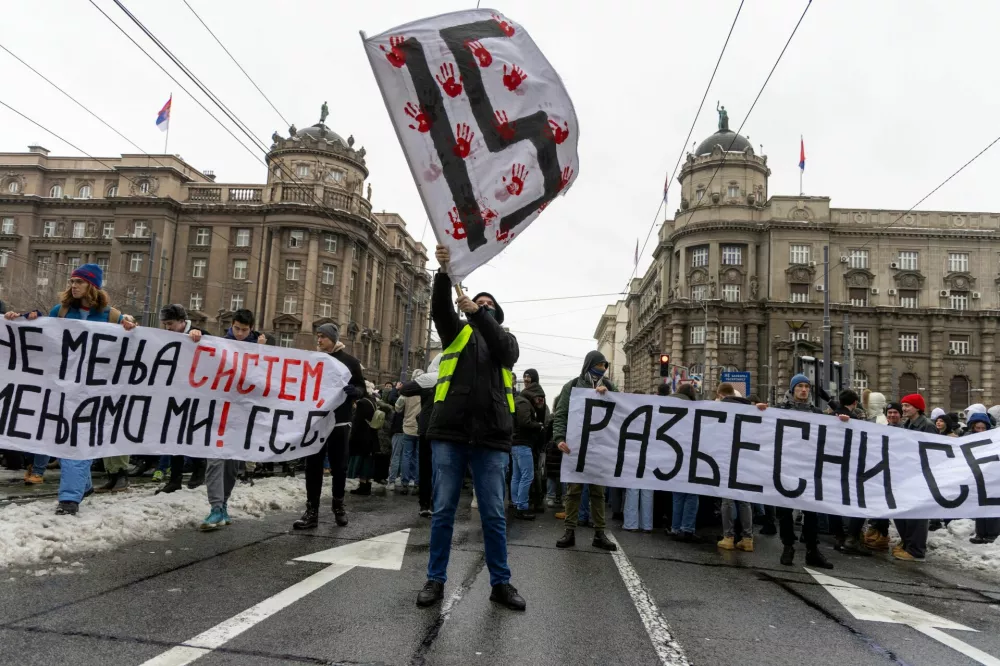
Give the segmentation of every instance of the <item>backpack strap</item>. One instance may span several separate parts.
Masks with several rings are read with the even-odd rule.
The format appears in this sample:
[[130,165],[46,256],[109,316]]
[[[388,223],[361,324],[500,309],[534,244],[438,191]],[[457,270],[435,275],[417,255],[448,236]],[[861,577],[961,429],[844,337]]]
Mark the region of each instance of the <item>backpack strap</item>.
[[109,323],[117,324],[121,318],[121,312],[117,309],[111,306],[109,316]]
[[61,318],[65,318],[69,311],[69,307],[62,305],[59,309],[57,316],[57,317]]

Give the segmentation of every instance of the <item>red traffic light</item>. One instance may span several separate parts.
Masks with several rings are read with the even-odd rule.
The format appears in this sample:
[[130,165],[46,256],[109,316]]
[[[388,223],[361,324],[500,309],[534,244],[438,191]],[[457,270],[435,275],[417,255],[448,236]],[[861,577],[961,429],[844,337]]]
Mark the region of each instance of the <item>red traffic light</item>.
[[660,363],[663,364],[669,364],[670,360],[670,355],[668,354],[661,354],[659,358],[660,358]]

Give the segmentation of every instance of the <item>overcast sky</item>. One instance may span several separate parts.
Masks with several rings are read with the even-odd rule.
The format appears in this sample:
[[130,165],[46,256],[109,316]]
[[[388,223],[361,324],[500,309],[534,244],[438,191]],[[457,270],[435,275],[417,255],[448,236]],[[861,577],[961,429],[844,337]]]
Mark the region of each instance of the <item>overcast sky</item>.
[[[645,237],[660,202],[665,174],[672,170],[739,3],[735,0],[595,3],[510,0],[497,9],[524,26],[561,75],[573,99],[580,122],[580,177],[566,197],[557,199],[509,249],[466,281],[470,289],[491,290],[505,307],[508,325],[522,342],[518,372],[536,366],[549,393],[578,371],[601,313],[614,296],[515,304],[526,299],[613,293],[623,289],[630,274],[636,239]],[[771,195],[798,193],[798,136],[804,134],[807,154],[806,193],[830,196],[834,206],[905,210],[1000,134],[996,110],[1000,97],[991,74],[1000,6],[990,0],[943,3],[926,0],[816,0],[742,131],[769,156]],[[358,31],[375,34],[417,18],[469,7],[455,2],[374,0],[360,2],[232,0],[188,0],[287,119],[301,128],[317,122],[322,101],[330,102],[330,128],[366,147],[374,209],[400,213],[418,240],[425,228],[425,214],[368,64]],[[162,152],[164,139],[153,123],[162,104],[174,93],[170,152],[230,183],[264,182],[265,170],[86,0],[38,0],[21,3],[0,22],[0,42],[73,94],[149,153]],[[691,141],[700,141],[715,130],[717,99],[728,108],[731,128],[739,127],[806,3],[802,0],[747,0]],[[269,145],[271,133],[288,128],[179,0],[147,2],[124,3]],[[92,155],[111,156],[135,150],[7,55],[0,51],[0,99],[55,130]],[[990,180],[1000,164],[1000,146],[985,155],[923,205],[924,209],[998,211],[1000,191]],[[20,151],[36,140],[60,156],[77,151],[0,107],[0,151]],[[94,0],[162,63],[168,62],[110,0]],[[172,65],[165,65],[188,90],[196,90]],[[649,247],[640,262],[640,275],[650,261]],[[680,201],[672,191],[669,217]],[[430,231],[423,242],[434,251]]]

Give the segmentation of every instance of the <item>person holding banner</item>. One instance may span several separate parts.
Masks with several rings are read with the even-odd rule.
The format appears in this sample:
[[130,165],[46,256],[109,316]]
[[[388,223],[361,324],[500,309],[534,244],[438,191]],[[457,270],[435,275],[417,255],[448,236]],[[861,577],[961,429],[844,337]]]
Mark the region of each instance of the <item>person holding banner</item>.
[[[901,538],[900,542],[892,552],[894,558],[903,561],[923,561],[925,554],[929,528],[929,519],[895,519],[895,524]],[[924,399],[920,394],[914,393],[903,397],[900,402],[904,420],[902,428],[936,435],[937,429],[933,422],[925,415],[926,407]]]
[[[103,289],[103,270],[96,264],[85,264],[72,271],[66,290],[60,296],[60,301],[50,309],[49,316],[121,325],[126,331],[134,329],[136,324],[110,305],[109,295]],[[81,501],[94,492],[91,477],[92,460],[81,460],[63,459],[60,466],[61,472],[56,515],[77,515]],[[101,490],[116,492],[128,488],[127,470],[129,459],[128,455],[105,458],[104,465],[110,481]],[[23,314],[26,319],[33,320],[42,315],[38,310]],[[14,319],[23,315],[16,312],[6,312],[5,319]]]
[[[556,402],[556,409],[553,420],[553,436],[559,450],[568,455],[571,451],[566,439],[571,393],[573,388],[583,388],[595,390],[602,395],[610,391],[618,391],[613,383],[605,376],[608,366],[607,360],[600,351],[591,351],[586,355],[580,376],[571,380],[564,385]],[[590,505],[595,531],[591,546],[608,551],[617,551],[617,546],[605,535],[605,487],[589,483]],[[557,548],[568,548],[575,545],[575,530],[577,526],[579,508],[584,484],[569,483],[564,500],[566,517],[564,535],[556,542]]]
[[471,467],[483,532],[485,557],[490,574],[491,600],[513,610],[525,610],[526,602],[510,582],[511,574],[507,560],[506,519],[504,505],[506,468],[512,443],[514,406],[512,369],[518,360],[519,348],[516,338],[503,328],[503,310],[491,294],[483,291],[471,299],[458,289],[457,305],[466,318],[463,323],[451,302],[450,251],[446,246],[438,244],[435,255],[441,267],[434,279],[431,307],[431,314],[443,348],[428,434],[433,456],[433,503],[427,581],[417,598],[417,606],[431,606],[442,599],[454,528],[454,521],[466,469]]

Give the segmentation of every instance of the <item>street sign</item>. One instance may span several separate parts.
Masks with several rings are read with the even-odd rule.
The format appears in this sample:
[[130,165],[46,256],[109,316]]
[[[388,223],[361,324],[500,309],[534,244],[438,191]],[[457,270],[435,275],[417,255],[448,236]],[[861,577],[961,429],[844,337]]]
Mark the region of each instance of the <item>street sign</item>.
[[720,374],[720,381],[724,383],[730,383],[736,390],[740,392],[743,397],[749,397],[751,388],[751,373],[748,371],[725,371]]

